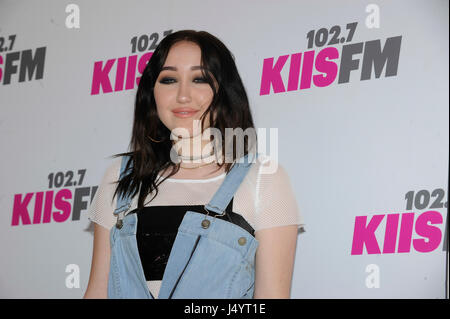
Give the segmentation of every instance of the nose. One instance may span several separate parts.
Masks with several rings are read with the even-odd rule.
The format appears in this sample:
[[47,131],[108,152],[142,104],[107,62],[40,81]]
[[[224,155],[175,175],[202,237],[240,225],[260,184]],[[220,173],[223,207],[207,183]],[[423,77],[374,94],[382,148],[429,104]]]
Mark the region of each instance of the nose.
[[191,94],[189,84],[185,81],[181,81],[179,87],[178,91],[177,100],[180,103],[186,103],[191,101]]

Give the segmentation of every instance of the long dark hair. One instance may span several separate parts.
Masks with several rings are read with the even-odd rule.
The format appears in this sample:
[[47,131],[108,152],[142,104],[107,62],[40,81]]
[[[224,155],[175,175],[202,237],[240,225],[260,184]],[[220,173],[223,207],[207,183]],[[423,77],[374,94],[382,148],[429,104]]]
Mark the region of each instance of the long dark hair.
[[[214,94],[211,104],[202,116],[201,126],[203,131],[205,117],[209,114],[210,127],[220,130],[222,138],[222,154],[225,154],[225,128],[240,128],[244,131],[248,128],[255,129],[246,92],[234,61],[234,56],[220,40],[206,31],[180,30],[164,37],[155,50],[143,72],[138,85],[135,102],[134,119],[131,140],[129,146],[130,152],[116,154],[110,157],[131,156],[127,163],[125,176],[117,181],[118,185],[112,199],[118,194],[123,197],[130,193],[133,198],[139,191],[138,208],[142,208],[146,197],[155,190],[155,194],[151,200],[158,194],[158,185],[171,176],[178,172],[180,164],[171,161],[170,154],[172,147],[171,132],[161,121],[158,115],[153,91],[155,83],[162,68],[172,45],[183,40],[195,43],[201,48],[201,59],[202,73],[212,89]],[[236,159],[247,154],[255,145],[249,145],[248,135],[244,145],[244,154],[237,154],[236,145],[233,141],[233,148],[232,161],[227,160],[220,163],[218,170],[225,164],[225,172],[229,172]],[[172,167],[171,173],[157,184],[157,176],[161,171],[165,171]],[[214,80],[205,69],[213,75],[219,85],[217,91],[214,84]],[[217,115],[215,120],[213,114]]]

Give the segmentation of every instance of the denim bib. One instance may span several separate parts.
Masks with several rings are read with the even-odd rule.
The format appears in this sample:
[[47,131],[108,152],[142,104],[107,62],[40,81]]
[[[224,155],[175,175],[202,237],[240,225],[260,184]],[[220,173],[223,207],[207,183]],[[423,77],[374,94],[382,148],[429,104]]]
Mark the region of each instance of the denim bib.
[[[256,249],[259,243],[247,230],[223,219],[216,218],[208,213],[225,214],[226,208],[236,192],[258,154],[249,153],[236,162],[208,204],[204,206],[206,214],[191,211],[187,211],[180,225],[168,259],[162,280],[158,298],[163,299],[226,299],[253,298],[255,273],[254,269]],[[117,207],[114,212],[117,217],[117,224],[110,231],[111,256],[108,283],[108,298],[125,298],[154,299],[147,285],[138,250],[136,238],[137,214],[126,214],[130,209],[132,200],[131,196],[123,196],[119,195],[117,201]],[[120,178],[125,175],[125,169],[128,157],[124,156],[121,163]]]

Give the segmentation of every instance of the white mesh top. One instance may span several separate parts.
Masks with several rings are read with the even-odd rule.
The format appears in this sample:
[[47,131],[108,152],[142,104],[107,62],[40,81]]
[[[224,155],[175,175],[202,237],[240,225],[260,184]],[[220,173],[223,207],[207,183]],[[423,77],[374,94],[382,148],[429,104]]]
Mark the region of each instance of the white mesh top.
[[[253,164],[234,196],[233,201],[233,211],[243,216],[255,231],[268,228],[296,224],[299,228],[305,226],[298,207],[296,199],[291,186],[289,177],[284,168],[278,163],[276,173],[268,173],[264,170],[264,166],[275,165],[269,158],[262,156]],[[149,203],[154,194],[149,194],[143,206],[202,205],[206,205],[212,198],[225,178],[225,173],[218,176],[206,179],[186,179],[168,178],[158,186],[158,195]],[[89,208],[88,219],[109,230],[115,225],[117,218],[113,215],[117,202],[117,196],[112,203],[112,198],[117,184],[113,182],[118,180],[120,171],[121,157],[113,160],[106,171]],[[158,295],[161,281],[152,280],[146,282],[155,299]],[[134,196],[129,211],[137,208],[137,196]]]

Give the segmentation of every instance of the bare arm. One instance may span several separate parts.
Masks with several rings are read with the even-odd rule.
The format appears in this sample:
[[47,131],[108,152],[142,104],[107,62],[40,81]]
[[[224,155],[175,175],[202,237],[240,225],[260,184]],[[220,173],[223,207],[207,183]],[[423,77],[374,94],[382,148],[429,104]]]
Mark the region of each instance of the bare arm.
[[109,271],[110,253],[110,243],[109,239],[110,231],[106,228],[95,223],[94,224],[94,238],[92,259],[90,276],[87,289],[83,298],[86,299],[100,299],[107,298],[107,287]]
[[254,299],[268,299],[272,298],[281,299],[289,299],[295,255],[297,239],[297,225],[289,225],[259,230],[255,232],[255,238],[260,242],[256,253],[255,262],[255,280]]

